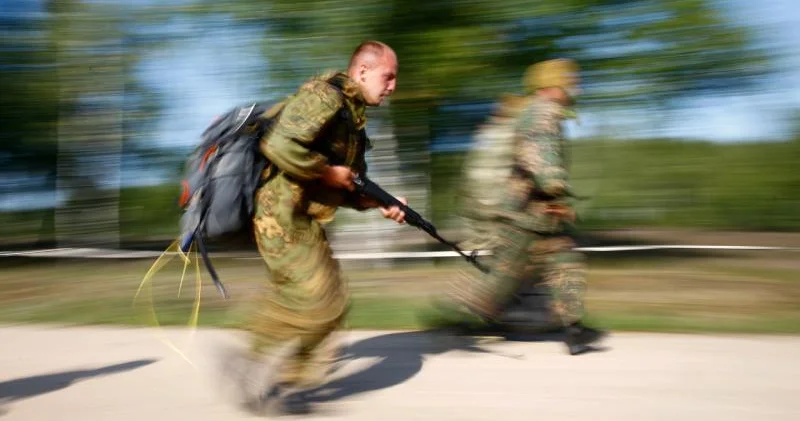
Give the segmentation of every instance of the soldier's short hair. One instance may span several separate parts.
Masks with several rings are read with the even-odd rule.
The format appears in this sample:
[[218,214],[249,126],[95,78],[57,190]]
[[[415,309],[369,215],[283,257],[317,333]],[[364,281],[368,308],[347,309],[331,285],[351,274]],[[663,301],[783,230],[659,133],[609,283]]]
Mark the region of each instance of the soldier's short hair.
[[382,42],[373,40],[366,40],[357,46],[353,53],[352,53],[348,67],[351,68],[359,64],[361,60],[370,55],[377,57],[382,57],[390,47],[386,44]]

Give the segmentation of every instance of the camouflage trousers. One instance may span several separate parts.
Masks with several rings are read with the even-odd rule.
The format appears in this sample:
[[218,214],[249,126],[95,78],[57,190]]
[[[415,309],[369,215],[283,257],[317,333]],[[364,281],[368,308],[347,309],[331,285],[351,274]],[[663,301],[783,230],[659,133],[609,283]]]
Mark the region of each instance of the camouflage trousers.
[[558,318],[554,321],[566,326],[580,320],[584,314],[583,297],[586,287],[586,268],[584,255],[573,250],[574,242],[568,235],[543,235],[505,225],[496,230],[492,243],[492,255],[488,263],[490,274],[469,274],[453,293],[457,301],[462,303],[483,317],[490,319],[496,317],[505,304],[509,302],[522,284],[530,281],[543,282],[551,292],[552,313]]
[[299,345],[282,366],[279,376],[280,381],[303,386],[319,385],[335,355],[336,348],[331,345],[331,334],[340,327],[346,315],[349,303],[346,287],[338,263],[334,258],[322,226],[305,213],[297,211],[302,196],[296,185],[278,176],[259,190],[254,220],[256,243],[270,273],[269,281],[257,299],[256,308],[246,327],[251,335],[251,352],[255,355],[269,354],[285,344],[298,339]]

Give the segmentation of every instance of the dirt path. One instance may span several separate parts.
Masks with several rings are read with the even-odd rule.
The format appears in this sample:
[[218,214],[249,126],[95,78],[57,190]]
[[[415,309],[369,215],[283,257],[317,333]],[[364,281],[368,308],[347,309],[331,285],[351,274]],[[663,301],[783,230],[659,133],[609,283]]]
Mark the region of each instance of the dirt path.
[[[466,347],[464,343],[415,332],[346,332],[342,338],[352,343],[349,358],[333,379],[330,401],[320,406],[321,413],[308,419],[389,420],[615,420],[771,420],[800,420],[800,337],[747,337],[618,333],[606,340],[606,350],[577,357],[567,356],[558,342],[492,342]],[[86,421],[190,420],[194,421],[252,419],[219,396],[213,369],[213,351],[223,344],[235,342],[237,335],[222,330],[202,330],[193,337],[185,330],[176,329],[160,332],[142,329],[25,327],[0,328],[0,411],[5,420],[47,421],[64,419]],[[184,350],[194,367],[161,341],[162,334]]]

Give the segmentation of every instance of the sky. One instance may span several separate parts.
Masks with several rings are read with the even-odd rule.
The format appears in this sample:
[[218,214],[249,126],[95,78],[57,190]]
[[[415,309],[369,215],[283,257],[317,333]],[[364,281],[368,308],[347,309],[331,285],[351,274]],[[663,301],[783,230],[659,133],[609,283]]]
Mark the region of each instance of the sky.
[[789,135],[789,129],[784,121],[775,120],[784,116],[780,114],[781,110],[800,107],[800,2],[796,0],[725,0],[726,9],[736,21],[750,25],[756,25],[761,29],[756,33],[757,41],[776,48],[784,56],[775,62],[782,71],[774,80],[765,81],[765,93],[754,97],[735,97],[700,99],[692,102],[693,107],[683,111],[682,116],[685,121],[680,127],[671,127],[670,132],[676,136],[693,136],[721,142],[773,139]]

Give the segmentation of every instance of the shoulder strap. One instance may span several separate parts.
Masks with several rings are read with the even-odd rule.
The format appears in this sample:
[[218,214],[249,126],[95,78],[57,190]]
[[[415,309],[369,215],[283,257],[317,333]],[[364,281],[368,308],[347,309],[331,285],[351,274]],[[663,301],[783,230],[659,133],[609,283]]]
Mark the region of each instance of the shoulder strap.
[[345,97],[344,92],[344,81],[341,75],[337,74],[332,77],[326,80],[327,83],[333,87],[334,87],[337,92],[342,100],[342,105],[339,111],[339,115],[347,122],[351,129],[353,128],[353,120],[350,111],[347,106]]
[[[339,112],[339,116],[343,119],[352,131],[356,131],[354,119],[351,114],[349,109],[346,104],[343,89],[344,91],[344,79],[342,75],[336,74],[326,81],[337,90],[343,100],[342,102],[342,106]],[[371,149],[371,142],[366,133],[366,130],[362,128],[357,132],[362,139],[363,143],[367,149]]]

